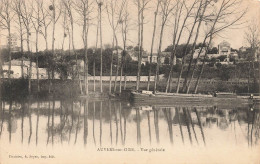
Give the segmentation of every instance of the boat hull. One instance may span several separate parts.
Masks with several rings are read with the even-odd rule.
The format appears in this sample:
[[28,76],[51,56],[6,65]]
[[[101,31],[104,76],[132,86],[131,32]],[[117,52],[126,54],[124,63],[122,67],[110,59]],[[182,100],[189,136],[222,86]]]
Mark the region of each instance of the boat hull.
[[196,95],[187,96],[183,95],[165,94],[157,94],[159,95],[153,94],[144,94],[136,92],[132,92],[131,95],[131,101],[135,103],[142,104],[161,104],[190,105],[202,105],[200,104],[212,106],[217,105],[224,105],[222,104],[231,105],[237,105],[239,106],[243,104],[248,104],[253,103],[253,100],[251,100],[247,98],[237,97],[233,98],[215,97],[206,96],[200,95],[196,96]]

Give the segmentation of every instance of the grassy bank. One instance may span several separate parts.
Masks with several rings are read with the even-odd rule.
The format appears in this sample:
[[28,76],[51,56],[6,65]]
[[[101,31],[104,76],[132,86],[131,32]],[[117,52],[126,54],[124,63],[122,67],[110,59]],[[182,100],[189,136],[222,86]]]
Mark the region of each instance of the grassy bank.
[[[50,89],[50,93],[49,90],[50,80],[40,80],[40,91],[41,92],[37,93],[37,80],[32,80],[32,89],[31,96],[36,97],[43,98],[47,97],[51,95],[55,97],[75,97],[80,95],[80,89],[78,81],[66,80],[56,80],[52,80]],[[25,98],[29,95],[28,88],[28,79],[12,79],[9,84],[8,79],[4,79],[1,83],[1,98],[10,98],[14,99],[21,98]],[[217,81],[209,82],[211,81],[202,80],[198,89],[198,93],[206,93],[216,91],[229,92],[244,93],[248,93],[248,87],[247,83],[239,84],[223,81]],[[94,82],[89,80],[89,91],[92,97],[100,91],[100,84],[97,80],[95,84],[96,88],[96,93],[94,93]],[[250,84],[249,91],[251,93],[259,93],[259,84]],[[109,91],[109,81],[103,81],[103,91],[106,95]],[[166,82],[161,80],[158,86],[159,91],[165,91]],[[135,89],[136,82],[126,82],[126,89]],[[140,82],[140,90],[146,90],[147,82]],[[174,81],[172,84],[173,93],[175,91],[177,83]],[[191,86],[191,92],[192,92],[195,84],[195,81]],[[119,92],[119,82],[117,82],[117,92]],[[152,81],[150,89],[153,90],[153,83]],[[114,83],[112,83],[112,92],[114,88]],[[122,83],[122,90],[124,86],[124,83]],[[182,82],[181,85],[182,87]]]

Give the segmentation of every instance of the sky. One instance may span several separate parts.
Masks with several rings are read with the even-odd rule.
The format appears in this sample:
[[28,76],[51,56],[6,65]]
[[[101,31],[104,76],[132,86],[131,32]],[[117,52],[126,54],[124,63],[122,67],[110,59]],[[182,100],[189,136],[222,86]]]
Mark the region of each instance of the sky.
[[[230,43],[232,48],[236,48],[237,49],[242,46],[247,46],[244,37],[244,33],[247,28],[248,24],[254,19],[259,21],[260,17],[260,0],[243,0],[242,4],[239,6],[238,10],[242,10],[248,7],[248,11],[247,13],[241,22],[247,22],[243,24],[234,28],[227,29],[214,38],[213,42],[213,46],[217,46],[221,41],[225,40]],[[155,8],[156,0],[151,0],[148,4],[148,8],[145,12],[144,17],[145,24],[144,25],[144,50],[150,51],[151,47],[152,34],[153,30],[153,15]],[[128,46],[132,45],[133,46],[137,45],[137,10],[134,0],[129,0],[127,8],[130,14],[129,30],[127,44]],[[112,44],[112,31],[108,21],[106,10],[102,10],[102,23],[103,45]],[[173,16],[170,16],[167,22],[164,33],[162,45],[162,50],[164,50],[168,45],[172,44],[173,24]],[[55,48],[60,49],[62,46],[62,42],[64,33],[61,24],[61,18],[56,25],[55,40]],[[74,41],[76,49],[83,48],[82,33],[82,27],[75,23]],[[88,39],[89,47],[94,47],[96,42],[96,29],[97,19],[92,19],[92,25],[90,26]],[[158,51],[159,38],[160,22],[160,16],[158,16],[156,34],[154,47],[154,51]],[[39,49],[44,51],[45,47],[45,43],[43,38],[41,35],[39,42]],[[7,31],[2,29],[1,34],[0,43],[3,44],[6,40],[5,36],[7,33]],[[31,44],[32,51],[35,51],[35,33],[32,31]],[[188,31],[185,31],[180,41],[182,43],[186,42],[188,35]],[[49,39],[48,37],[49,44],[49,48],[51,47],[51,43],[52,35],[51,37],[52,24],[49,27]],[[118,38],[119,46],[122,46],[122,41],[121,32],[122,31],[118,30]],[[201,43],[204,32],[202,31],[199,36],[199,41]],[[68,36],[64,46],[68,50]],[[50,3],[44,0],[44,5],[47,7]],[[75,14],[75,21],[78,22],[79,16]],[[12,28],[12,31],[18,33],[16,28]],[[14,20],[11,26],[17,26]],[[97,10],[95,8],[94,11],[96,13]],[[26,43],[24,43],[24,47],[26,47]],[[98,47],[100,47],[100,43],[98,43]],[[97,5],[94,3],[95,7]],[[95,14],[92,16],[95,17]]]

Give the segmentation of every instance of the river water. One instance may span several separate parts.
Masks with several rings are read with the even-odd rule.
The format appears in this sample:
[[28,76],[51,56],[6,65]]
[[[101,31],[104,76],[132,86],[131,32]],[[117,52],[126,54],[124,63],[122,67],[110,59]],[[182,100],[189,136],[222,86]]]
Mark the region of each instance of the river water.
[[246,104],[242,106],[231,105],[227,107],[198,105],[194,106],[190,104],[179,106],[165,105],[143,105],[133,104],[127,101],[105,100],[101,101],[91,100],[28,100],[24,101],[2,101],[0,115],[0,157],[3,163],[14,163],[26,161],[26,163],[34,163],[38,162],[49,163],[83,163],[88,160],[92,163],[112,163],[116,162],[125,163],[157,163],[164,159],[164,163],[171,163],[174,161],[178,163],[207,163],[210,161],[217,163],[238,163],[259,162],[259,129],[260,125],[259,108],[257,105],[250,105]]

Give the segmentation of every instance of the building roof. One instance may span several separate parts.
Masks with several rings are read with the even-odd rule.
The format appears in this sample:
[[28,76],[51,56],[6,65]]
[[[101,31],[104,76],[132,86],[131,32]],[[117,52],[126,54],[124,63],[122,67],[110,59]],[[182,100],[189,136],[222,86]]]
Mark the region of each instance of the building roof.
[[220,45],[218,46],[230,46],[230,43],[224,40],[218,44]]

